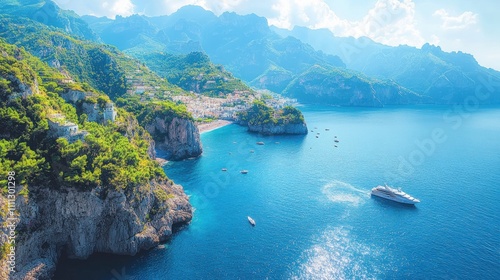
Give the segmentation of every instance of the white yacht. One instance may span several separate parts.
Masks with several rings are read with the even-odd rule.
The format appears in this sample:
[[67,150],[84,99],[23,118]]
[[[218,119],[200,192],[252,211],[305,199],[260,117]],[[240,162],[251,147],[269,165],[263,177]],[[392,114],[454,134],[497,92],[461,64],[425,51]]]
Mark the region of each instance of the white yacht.
[[390,187],[386,185],[384,186],[380,186],[380,185],[372,189],[371,193],[372,195],[391,200],[397,202],[405,204],[415,204],[420,202],[421,201],[413,197],[399,189],[395,189]]

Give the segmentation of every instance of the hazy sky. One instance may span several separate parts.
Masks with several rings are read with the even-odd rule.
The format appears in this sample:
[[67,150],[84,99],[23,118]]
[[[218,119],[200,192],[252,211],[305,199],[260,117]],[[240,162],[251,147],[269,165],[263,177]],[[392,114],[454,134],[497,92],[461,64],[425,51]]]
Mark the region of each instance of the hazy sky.
[[325,0],[85,0],[55,0],[63,9],[71,9],[81,15],[92,15],[113,17],[118,14],[124,16],[136,13],[153,16],[171,14],[184,5],[192,4],[202,6],[218,15],[226,11],[233,11],[240,14],[254,13],[267,18],[270,24],[289,29],[296,25],[314,28],[328,28],[338,36],[367,36],[378,42],[394,46],[404,44],[420,47],[426,42],[441,46],[446,51],[462,51],[473,54],[481,65],[500,70],[500,19],[498,15],[500,8],[500,1],[492,0]]

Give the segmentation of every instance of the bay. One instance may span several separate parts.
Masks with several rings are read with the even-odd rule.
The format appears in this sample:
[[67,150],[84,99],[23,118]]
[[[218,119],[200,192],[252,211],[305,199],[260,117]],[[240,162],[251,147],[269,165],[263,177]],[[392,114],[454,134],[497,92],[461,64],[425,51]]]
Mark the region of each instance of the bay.
[[[377,108],[348,108],[303,106],[303,111],[310,131],[307,136],[264,136],[248,133],[244,127],[231,125],[203,134],[204,153],[200,158],[167,164],[164,171],[177,183],[183,185],[195,209],[193,222],[176,232],[163,249],[155,249],[135,257],[93,256],[89,261],[63,261],[57,272],[57,279],[174,279],[394,279],[498,279],[500,275],[500,187],[500,108],[486,108],[464,113],[448,107],[425,106]],[[371,188],[384,183],[397,186],[422,201],[413,208],[370,197]],[[254,228],[246,220],[249,215],[258,223]],[[240,174],[244,168],[249,174]],[[266,145],[256,145],[260,140]]]

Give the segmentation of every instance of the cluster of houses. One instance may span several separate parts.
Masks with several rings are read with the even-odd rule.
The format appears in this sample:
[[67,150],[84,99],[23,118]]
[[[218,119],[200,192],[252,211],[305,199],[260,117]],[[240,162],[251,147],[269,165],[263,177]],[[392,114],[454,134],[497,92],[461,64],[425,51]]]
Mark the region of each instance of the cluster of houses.
[[[197,119],[202,118],[212,118],[217,119],[236,120],[238,112],[248,109],[254,100],[261,98],[261,93],[252,94],[248,91],[235,91],[234,93],[226,96],[226,98],[217,98],[209,97],[199,94],[195,94],[192,96],[173,96],[172,99],[177,102],[181,102],[185,104],[190,112],[192,113],[193,117]],[[293,105],[297,100],[283,98],[276,96],[273,98],[265,100],[266,104],[276,109],[280,109],[288,105]]]

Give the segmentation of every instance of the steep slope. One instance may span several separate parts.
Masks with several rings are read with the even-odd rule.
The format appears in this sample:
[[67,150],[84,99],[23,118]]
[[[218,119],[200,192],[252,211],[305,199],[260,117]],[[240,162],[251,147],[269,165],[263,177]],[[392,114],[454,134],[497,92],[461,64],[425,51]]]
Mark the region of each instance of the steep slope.
[[[170,96],[174,94],[184,94],[183,90],[160,77],[140,62],[127,56],[113,47],[76,39],[55,29],[52,29],[28,19],[17,19],[3,15],[0,18],[0,36],[4,38],[9,42],[23,47],[30,52],[56,68],[67,76],[71,75],[70,81],[74,80],[89,84],[105,93],[115,101],[119,98],[134,98],[141,95],[137,102],[146,103],[158,101],[163,101],[161,106],[154,106],[158,112],[150,112],[166,119],[173,120],[170,116],[178,112],[185,112],[185,108],[177,110],[178,106],[169,101]],[[200,155],[202,150],[198,132],[189,114],[183,114],[178,117],[186,120],[185,133],[192,134],[194,138],[173,138],[172,145],[186,151],[193,151],[184,155],[186,158]],[[170,132],[166,131],[158,131],[151,134],[156,141],[164,142],[162,135]],[[176,161],[183,157],[172,156]],[[144,128],[150,123],[140,123]],[[166,147],[162,144],[157,147]],[[179,153],[173,151],[172,155]],[[171,127],[166,125],[165,129]]]
[[[24,50],[0,41],[0,136],[0,172],[11,176],[1,178],[2,192],[11,194],[6,197],[0,196],[0,223],[15,220],[15,228],[2,227],[0,234],[1,262],[15,250],[16,263],[14,271],[9,276],[13,279],[49,279],[60,256],[75,258],[86,258],[95,252],[135,255],[140,250],[151,248],[171,235],[173,224],[189,222],[192,215],[191,207],[181,187],[173,184],[150,155],[151,138],[130,113],[120,110],[114,122],[100,123],[88,121],[85,115],[67,102],[60,96],[86,88],[85,94],[98,96],[102,99],[108,97],[82,84],[64,82],[68,78]],[[3,266],[0,272],[2,279],[7,279],[10,268]],[[9,242],[9,236],[15,236],[15,249]]]
[[135,55],[154,71],[169,81],[185,90],[214,97],[224,96],[237,91],[250,91],[250,88],[238,79],[234,78],[232,74],[226,71],[222,65],[214,65],[204,53],[198,52],[193,52],[186,55],[174,55],[156,52],[148,54],[141,54]]

